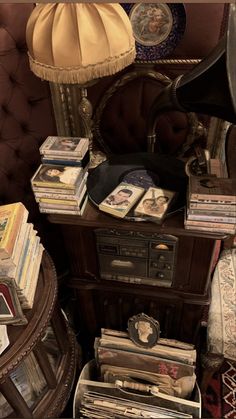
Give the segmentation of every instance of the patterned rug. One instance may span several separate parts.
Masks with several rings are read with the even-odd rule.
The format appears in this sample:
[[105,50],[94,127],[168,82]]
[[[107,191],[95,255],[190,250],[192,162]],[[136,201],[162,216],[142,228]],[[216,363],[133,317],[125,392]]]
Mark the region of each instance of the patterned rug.
[[215,418],[236,419],[236,362],[225,361],[222,366],[219,372],[214,375],[208,387],[206,394],[202,398],[202,418]]

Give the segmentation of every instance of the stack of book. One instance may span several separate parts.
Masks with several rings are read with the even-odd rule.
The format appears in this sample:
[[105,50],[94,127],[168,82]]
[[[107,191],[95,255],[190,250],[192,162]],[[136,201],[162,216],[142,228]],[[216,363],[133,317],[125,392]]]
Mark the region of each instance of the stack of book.
[[236,178],[225,178],[212,175],[207,175],[205,176],[189,176],[189,183],[186,213],[184,223],[186,229],[190,229],[220,233],[235,234],[236,230]]
[[200,417],[201,407],[200,393],[197,386],[195,373],[196,351],[193,345],[169,339],[159,339],[158,343],[151,348],[143,348],[133,343],[126,332],[102,329],[100,338],[95,338],[95,350],[97,373],[93,365],[87,365],[82,372],[75,397],[75,409],[76,417],[89,418],[143,417],[158,418],[186,418]]
[[42,145],[40,149],[42,163],[32,178],[31,183],[35,198],[39,205],[40,212],[45,213],[73,214],[82,215],[88,199],[86,182],[87,182],[89,158],[89,141],[87,138],[73,137],[56,137],[49,136]]
[[21,202],[0,206],[0,324],[23,324],[27,322],[22,310],[27,309],[31,309],[33,305],[43,251],[43,247],[32,223],[28,223],[28,211]]

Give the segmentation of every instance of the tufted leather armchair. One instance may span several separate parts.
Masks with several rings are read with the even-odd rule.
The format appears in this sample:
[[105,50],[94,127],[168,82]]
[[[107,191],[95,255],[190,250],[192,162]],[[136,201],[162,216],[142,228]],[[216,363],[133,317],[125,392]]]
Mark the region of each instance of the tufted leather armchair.
[[[102,79],[95,85],[88,89],[88,96],[93,104],[94,138],[103,151],[114,153],[125,153],[147,151],[147,140],[146,123],[150,108],[155,98],[168,83],[179,75],[189,71],[195,65],[197,61],[207,56],[217,44],[224,32],[227,24],[228,5],[223,3],[213,4],[193,4],[189,2],[184,4],[186,15],[186,27],[184,36],[171,55],[154,63],[138,63],[133,64],[114,76]],[[183,146],[187,140],[190,144],[194,135],[201,137],[201,143],[204,147],[206,143],[206,133],[201,130],[197,131],[197,121],[193,119],[193,115],[172,111],[161,115],[157,121],[156,133],[160,147],[156,147],[155,151],[170,154],[181,155]],[[206,116],[198,115],[198,119],[207,129],[209,120]]]
[[56,129],[48,84],[35,76],[30,70],[28,61],[27,48],[25,40],[25,29],[28,18],[34,6],[33,4],[6,4],[0,4],[0,204],[5,204],[20,201],[29,209],[29,222],[33,222],[45,246],[49,251],[57,264],[58,270],[65,269],[62,254],[63,244],[57,227],[47,222],[46,217],[40,214],[31,187],[30,180],[40,163],[39,147],[48,135],[56,134]]

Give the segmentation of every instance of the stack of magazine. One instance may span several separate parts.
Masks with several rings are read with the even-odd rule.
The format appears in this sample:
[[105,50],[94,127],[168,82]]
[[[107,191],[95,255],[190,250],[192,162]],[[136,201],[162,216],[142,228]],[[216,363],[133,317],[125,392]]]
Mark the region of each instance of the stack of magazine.
[[151,348],[138,347],[129,337],[127,333],[108,329],[102,329],[100,338],[95,338],[95,360],[90,361],[84,368],[78,382],[74,400],[74,411],[75,417],[84,418],[117,418],[130,417],[141,418],[145,417],[154,418],[192,418],[201,417],[201,398],[195,374],[196,351],[192,345],[174,340],[160,339],[156,345]]
[[39,271],[43,252],[43,246],[32,223],[28,223],[28,211],[20,201],[16,203],[0,206],[0,324],[24,324],[27,322],[22,310],[32,308],[37,284]]
[[88,199],[86,183],[87,182],[89,159],[89,142],[88,138],[72,137],[48,136],[40,148],[40,151],[42,163],[31,180],[32,187],[36,200],[39,204],[39,210],[43,213],[73,214],[82,215]]
[[186,212],[184,224],[186,229],[190,229],[204,231],[209,231],[219,233],[236,234],[236,179],[219,177],[211,174],[210,175],[200,176],[189,176],[189,183]]

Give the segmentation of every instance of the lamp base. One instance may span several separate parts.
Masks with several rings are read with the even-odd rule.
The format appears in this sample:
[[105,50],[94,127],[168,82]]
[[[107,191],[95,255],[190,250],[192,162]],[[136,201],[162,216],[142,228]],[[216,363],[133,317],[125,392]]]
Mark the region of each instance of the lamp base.
[[57,129],[57,134],[61,136],[84,137],[89,138],[90,142],[89,148],[90,150],[90,164],[89,168],[93,168],[102,162],[106,160],[105,154],[95,147],[93,142],[92,125],[92,106],[87,96],[87,88],[98,81],[94,80],[84,85],[76,84],[62,84],[50,83],[51,94],[53,105]]

